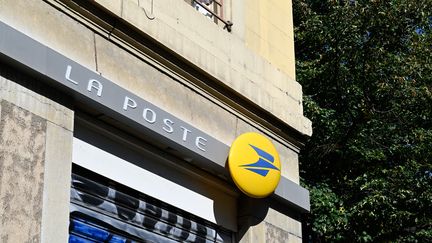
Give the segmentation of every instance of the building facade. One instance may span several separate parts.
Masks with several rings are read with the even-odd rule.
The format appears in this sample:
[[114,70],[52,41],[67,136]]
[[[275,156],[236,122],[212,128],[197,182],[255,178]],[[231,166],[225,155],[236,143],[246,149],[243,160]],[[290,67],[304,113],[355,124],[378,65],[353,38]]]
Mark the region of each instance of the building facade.
[[[298,153],[305,141],[312,133],[310,121],[303,116],[301,87],[295,80],[294,42],[291,1],[219,0],[212,1],[154,0],[0,0],[0,242],[302,242],[300,215],[309,211],[309,192],[299,185]],[[256,178],[267,180],[273,174],[277,177],[276,188],[259,195],[242,188],[232,169],[234,161],[232,154],[238,154],[237,158],[253,158],[236,167],[246,175],[245,184],[252,183],[252,189],[264,187]],[[244,133],[255,133],[245,144],[246,148],[235,151],[234,144]],[[261,148],[259,140],[271,142]]]

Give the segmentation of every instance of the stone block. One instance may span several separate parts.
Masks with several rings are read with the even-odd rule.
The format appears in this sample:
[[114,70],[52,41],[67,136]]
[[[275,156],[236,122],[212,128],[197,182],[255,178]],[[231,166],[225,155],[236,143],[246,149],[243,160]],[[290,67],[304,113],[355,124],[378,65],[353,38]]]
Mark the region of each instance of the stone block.
[[4,22],[31,37],[90,69],[95,70],[94,35],[88,28],[69,17],[43,1],[34,1],[18,0],[14,1],[0,0],[0,21]]
[[270,44],[274,46],[278,49],[284,54],[286,55],[288,53],[287,49],[294,44],[294,39],[285,32],[282,31],[280,26],[277,26],[271,23],[269,23],[268,32],[268,40]]
[[207,133],[226,144],[231,145],[235,138],[235,134],[236,126],[237,120],[235,116],[221,107],[198,94],[192,92],[188,95],[189,105],[187,108],[191,111],[192,117],[191,124],[196,127]]
[[303,129],[301,130],[305,132],[303,133],[309,136],[312,136],[313,131],[312,130],[312,124],[311,120],[307,119],[309,118],[303,117],[302,118],[302,127]]
[[[291,49],[294,45],[294,41],[292,33],[292,21],[291,13],[287,13],[287,11],[292,11],[290,7],[285,4],[281,4],[277,7],[268,1],[262,1],[258,3],[259,8],[253,8],[254,4],[251,1],[246,8],[245,13],[246,24],[245,41],[246,45],[258,54],[269,61],[294,78],[296,77],[292,70],[295,66],[294,60],[294,56],[290,57],[291,53]],[[283,57],[284,55],[289,57],[287,62]],[[291,23],[288,27],[287,22]]]
[[[282,101],[278,100],[274,100],[274,107],[278,107],[278,112],[280,115],[278,118],[285,122],[295,129],[301,132],[305,132],[302,123],[302,119],[300,119],[304,116],[302,114],[292,110],[299,107],[298,101],[295,101],[287,99],[289,100]],[[293,102],[288,102],[291,101]]]
[[199,60],[199,56],[196,54],[200,52],[197,51],[198,46],[197,44],[193,42],[191,38],[194,38],[195,34],[190,34],[192,35],[188,37],[186,36],[183,37],[182,53],[184,53],[184,57],[189,61],[193,63],[197,63]]
[[42,213],[41,242],[67,242],[69,234],[68,230],[69,224],[70,185],[72,161],[72,149],[73,133],[48,121],[47,125],[46,138],[45,167],[44,172],[43,204]]
[[288,97],[286,94],[286,92],[278,87],[277,87],[270,82],[268,82],[267,80],[265,81],[267,85],[266,85],[263,87],[271,96],[277,100],[282,101],[283,101]]
[[294,236],[290,235],[293,236],[289,238],[287,243],[302,243],[303,241],[301,237]]
[[265,231],[266,238],[265,236],[266,240],[265,242],[270,243],[286,243],[297,242],[301,242],[301,238],[297,236],[293,235],[286,231],[282,229],[271,224],[266,223],[266,233]]
[[245,35],[245,12],[246,10],[244,6],[246,6],[245,0],[238,0],[234,1],[231,1],[232,17],[227,19],[230,19],[232,23],[235,23],[235,26],[233,26],[232,34],[238,38],[243,40]]
[[[169,0],[161,0],[157,1],[153,0],[153,7],[155,12],[155,16],[157,16],[162,13],[168,17],[170,17],[174,18],[177,14],[178,8],[179,10],[178,5],[182,4],[183,5],[187,5],[187,3],[183,1]],[[145,4],[142,4],[140,0],[140,6],[144,8]],[[147,7],[148,6],[152,4],[147,3]],[[124,0],[127,1],[131,1],[129,0]],[[150,0],[145,0],[148,1]]]
[[183,37],[184,41],[183,45],[185,45],[180,49],[184,52],[184,57],[191,62],[207,72],[211,73],[218,78],[227,78],[227,74],[229,70],[229,65],[225,63],[228,58],[228,52],[223,52],[217,51],[215,46],[216,40],[203,40],[200,34],[194,31],[190,35]]
[[214,73],[216,77],[220,80],[227,80],[231,77],[230,76],[229,64],[225,62],[220,59],[215,58],[215,68]]
[[234,68],[231,68],[229,71],[229,78],[225,84],[232,87],[236,82],[240,82],[245,79],[241,72]]
[[165,46],[171,49],[178,49],[181,47],[182,43],[180,42],[179,41],[183,40],[180,38],[172,38],[172,33],[175,33],[176,30],[175,27],[172,27],[168,25],[165,25],[164,28],[159,29],[158,34],[158,39],[166,40],[164,44],[165,44]]
[[[274,24],[275,25],[280,29],[287,34],[293,39],[293,32],[292,1],[290,0],[270,0],[269,2],[271,7],[270,10],[272,13],[276,13],[277,17],[275,18],[269,18],[270,23]],[[281,20],[282,18],[284,22],[277,22]]]
[[281,174],[285,177],[298,184],[299,184],[299,169],[298,154],[294,151],[278,142],[273,140],[273,144],[274,144],[279,154],[282,167]]
[[265,231],[266,237],[266,242],[269,243],[285,243],[289,240],[289,236],[290,236],[288,232],[279,228],[274,226],[271,224],[266,223],[266,233]]
[[249,30],[250,31],[252,31],[258,35],[262,34],[261,33],[261,27],[263,23],[263,19],[261,17],[260,19],[260,14],[259,9],[255,10],[250,8],[245,8],[244,13],[245,11],[245,28]]
[[266,233],[265,235],[266,229],[264,223],[262,223],[254,226],[250,226],[243,236],[242,234],[241,239],[238,239],[240,243],[249,243],[262,242],[266,242]]
[[38,242],[40,238],[42,206],[42,196],[43,188],[46,128],[46,120],[23,109],[7,101],[1,100],[0,141],[0,238],[0,242]]
[[246,74],[251,73],[251,79],[253,76],[255,82],[262,84],[265,82],[265,78],[263,78],[257,75],[255,75],[256,73],[257,67],[257,62],[255,58],[257,55],[257,54],[249,50],[245,49],[245,50],[242,57],[244,60],[244,69]]
[[[268,61],[264,55],[263,54],[262,46],[263,46],[264,41],[261,36],[252,29],[250,28],[246,28],[245,33],[245,43],[246,47],[252,51],[258,56],[259,56],[263,63]],[[261,72],[260,74],[262,75],[265,73]]]
[[292,11],[292,0],[269,0],[271,5],[273,5],[278,8],[283,9],[287,9],[287,13],[290,13],[288,12]]
[[[223,54],[224,60],[228,62],[230,61],[230,57],[229,55],[230,49],[229,47],[232,39],[240,39],[236,36],[234,36],[228,33],[219,26],[218,34],[212,37],[214,41],[214,48],[216,49],[216,53],[213,54],[218,57]],[[217,53],[219,52],[223,53],[221,54]]]
[[233,67],[239,67],[243,68],[240,70],[243,70],[245,68],[244,59],[243,55],[245,51],[244,44],[241,40],[233,38],[230,43],[229,48],[230,64],[233,65],[235,66]]
[[287,74],[273,66],[269,64],[264,66],[264,77],[265,77],[269,80],[271,80],[272,84],[284,91],[290,96],[294,99],[297,100],[301,101],[302,99],[302,88],[300,84],[293,78]]
[[295,68],[296,67],[289,67],[288,64],[288,57],[282,53],[282,51],[274,45],[273,44],[269,44],[269,55],[268,57],[271,63],[275,66],[280,70],[284,72],[288,75],[290,75],[292,74],[292,70],[290,70]]
[[266,111],[269,111],[273,113],[273,114],[278,113],[277,110],[275,112],[274,105],[274,98],[272,97],[270,93],[266,92],[265,88],[264,88],[261,84],[257,90],[248,89],[253,93],[251,94],[255,94],[256,99],[252,101],[254,101],[261,105]]
[[289,96],[286,92],[284,93],[280,92],[282,93],[277,93],[275,94],[280,96],[276,97],[275,95],[276,100],[274,104],[275,106],[274,110],[282,109],[284,109],[279,112],[283,112],[291,116],[296,116],[293,118],[298,118],[296,117],[303,114],[303,107],[301,101],[293,99],[293,98]]
[[285,232],[294,236],[301,237],[302,233],[301,222],[298,221],[294,219],[271,208],[269,208],[269,209],[266,216],[264,220],[268,228],[272,228],[270,226],[279,228],[281,230],[285,231]]
[[272,80],[272,84],[276,87],[284,91],[287,91],[288,89],[288,82],[293,80],[289,80],[287,75],[280,70],[273,66],[269,63],[267,63],[268,65],[264,66],[264,71],[263,69],[264,76]]
[[293,39],[291,43],[294,43],[291,45],[287,45],[286,49],[287,51],[286,55],[288,58],[287,63],[288,67],[291,67],[291,73],[288,74],[288,76],[292,78],[294,80],[296,79],[295,60],[295,51],[294,42]]
[[[271,103],[270,96],[262,97],[261,95],[266,91],[260,90],[260,86],[243,76],[241,76],[241,80],[237,82],[233,82],[231,87],[244,96],[250,100],[261,105],[262,107],[267,108],[268,108],[270,101]],[[258,102],[264,102],[265,100],[268,104],[260,103]],[[267,98],[266,100],[264,99]]]
[[[122,13],[121,17],[126,21],[143,31],[154,38],[157,38],[158,25],[161,24],[157,14],[155,12],[155,19],[148,18],[148,17],[144,11],[144,9],[138,6],[137,1],[129,0],[122,0]],[[157,2],[159,1],[154,1]]]
[[243,6],[246,10],[244,11],[250,11],[259,13],[260,9],[260,4],[259,6],[260,0],[249,0],[248,3]]
[[267,83],[272,83],[272,81],[268,79],[269,78],[263,76],[264,65],[267,63],[263,58],[258,55],[254,54],[256,55],[253,56],[255,64],[255,69],[253,70],[248,70],[252,72],[256,75],[256,78],[261,79]]
[[[225,40],[226,38],[227,32],[223,32],[221,31],[223,27],[221,27],[215,24],[213,19],[211,19],[192,9],[191,11],[193,12],[190,16],[194,24],[192,30],[198,33],[202,41],[202,42],[206,42],[211,43],[214,45],[214,39],[215,41],[217,35],[221,34],[225,36]],[[186,25],[191,23],[185,23]],[[190,11],[189,8],[188,11]],[[220,51],[222,50],[217,50]]]
[[[301,133],[305,135],[310,136],[312,135],[312,124],[310,120],[302,115],[301,113],[291,113],[287,112],[281,115],[280,119],[282,120]],[[277,102],[276,101],[275,105],[278,106],[284,105]]]
[[278,72],[279,79],[282,84],[280,85],[283,87],[285,87],[286,94],[295,100],[302,101],[303,97],[302,86],[296,81],[289,76],[284,73],[280,72]]

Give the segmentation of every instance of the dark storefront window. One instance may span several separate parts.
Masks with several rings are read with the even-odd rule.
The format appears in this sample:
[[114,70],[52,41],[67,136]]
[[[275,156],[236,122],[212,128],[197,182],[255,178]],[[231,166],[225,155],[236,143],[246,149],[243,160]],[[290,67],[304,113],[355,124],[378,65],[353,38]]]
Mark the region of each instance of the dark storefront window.
[[215,225],[162,202],[125,187],[75,165],[72,177],[69,237],[69,242],[99,242],[122,243],[147,242],[231,242],[230,232],[221,229]]

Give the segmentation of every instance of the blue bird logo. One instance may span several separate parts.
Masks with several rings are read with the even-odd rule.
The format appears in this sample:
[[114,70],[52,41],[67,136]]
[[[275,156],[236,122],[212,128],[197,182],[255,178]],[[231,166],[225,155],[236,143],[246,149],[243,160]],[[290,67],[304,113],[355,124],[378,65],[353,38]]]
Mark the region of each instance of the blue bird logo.
[[255,151],[258,154],[259,158],[255,163],[242,165],[239,167],[244,167],[244,168],[257,174],[264,177],[268,174],[270,170],[275,170],[280,171],[280,169],[273,165],[274,161],[274,157],[270,154],[259,148],[250,144],[249,144]]

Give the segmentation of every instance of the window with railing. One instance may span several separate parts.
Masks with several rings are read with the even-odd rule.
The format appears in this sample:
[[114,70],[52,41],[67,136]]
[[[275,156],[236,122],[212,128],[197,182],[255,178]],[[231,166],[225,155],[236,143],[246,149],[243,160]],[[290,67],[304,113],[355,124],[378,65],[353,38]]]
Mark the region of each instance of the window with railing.
[[230,32],[232,28],[233,23],[227,20],[226,19],[224,13],[224,0],[184,0],[187,2],[191,5],[199,12],[205,16],[213,20],[216,24],[221,25],[222,25],[225,30],[226,28],[228,32]]

